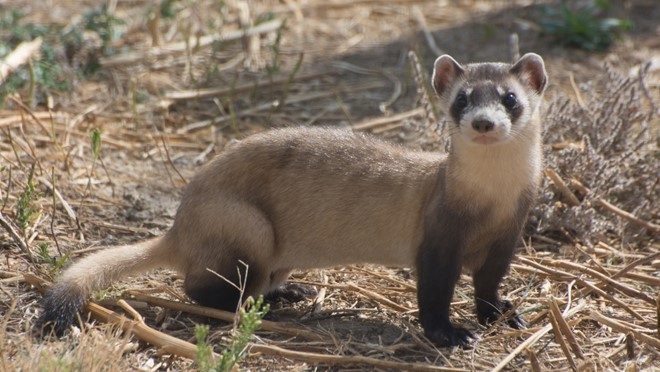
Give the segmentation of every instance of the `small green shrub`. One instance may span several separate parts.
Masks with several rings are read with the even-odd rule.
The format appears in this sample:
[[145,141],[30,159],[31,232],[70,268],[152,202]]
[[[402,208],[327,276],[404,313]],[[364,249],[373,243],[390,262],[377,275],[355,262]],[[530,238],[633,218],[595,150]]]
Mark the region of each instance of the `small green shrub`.
[[21,195],[19,195],[17,202],[17,211],[16,216],[19,226],[23,231],[24,234],[31,223],[34,222],[41,213],[37,206],[33,202],[38,198],[38,194],[35,189],[36,185],[33,180],[34,172],[34,167],[28,177],[28,179]]
[[102,41],[102,46],[103,54],[108,55],[112,54],[111,43],[117,40],[121,37],[123,31],[121,26],[125,25],[124,21],[113,13],[110,8],[108,2],[105,2],[102,6],[85,14],[85,29],[97,33]]
[[558,42],[564,45],[594,51],[603,51],[610,47],[620,36],[622,32],[629,31],[632,27],[632,22],[626,19],[610,18],[604,17],[604,13],[611,7],[607,0],[594,0],[581,7],[570,7],[564,0],[559,8],[543,7],[544,16],[540,23],[544,32],[550,35]]
[[269,310],[269,304],[263,305],[263,296],[260,296],[255,302],[252,298],[248,298],[249,311],[240,309],[241,323],[239,327],[234,333],[230,341],[227,346],[221,354],[220,360],[215,364],[213,360],[213,347],[206,342],[209,330],[208,326],[198,325],[195,328],[195,334],[197,341],[197,365],[198,371],[204,372],[211,371],[221,371],[219,372],[231,371],[238,362],[246,356],[246,347],[256,331],[261,325],[261,321],[265,315]]
[[[43,103],[50,92],[60,92],[72,90],[75,80],[92,75],[100,69],[99,56],[113,54],[111,43],[121,36],[125,22],[114,14],[106,3],[99,8],[86,13],[81,24],[73,24],[71,28],[60,25],[44,25],[24,22],[25,13],[21,10],[7,10],[0,8],[0,59],[4,58],[21,43],[41,37],[43,41],[38,56],[32,62],[21,67],[11,73],[3,84],[0,84],[0,107],[2,107],[7,96],[28,86],[31,104]],[[95,32],[101,42],[101,46],[95,45],[84,38],[84,30]]]

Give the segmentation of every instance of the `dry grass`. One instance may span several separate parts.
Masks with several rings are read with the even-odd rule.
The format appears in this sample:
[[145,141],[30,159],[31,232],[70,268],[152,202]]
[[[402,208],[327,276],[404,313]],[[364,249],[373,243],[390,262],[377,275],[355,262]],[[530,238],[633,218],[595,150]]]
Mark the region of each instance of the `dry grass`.
[[[548,174],[523,245],[502,290],[530,323],[529,330],[512,330],[499,323],[485,329],[475,322],[470,278],[459,280],[451,317],[482,335],[472,350],[437,349],[424,338],[417,320],[414,273],[409,270],[358,265],[294,274],[293,281],[314,284],[322,291],[315,301],[273,306],[274,322],[258,332],[251,355],[241,367],[265,370],[396,368],[520,369],[639,370],[659,368],[660,250],[658,243],[658,155],[660,76],[657,68],[630,70],[650,60],[659,46],[652,34],[636,34],[605,56],[557,49],[512,20],[512,14],[525,18],[535,11],[512,2],[479,3],[414,1],[419,11],[400,1],[262,1],[254,4],[241,23],[236,0],[221,8],[216,1],[185,3],[174,18],[144,23],[152,9],[147,2],[119,2],[115,12],[126,21],[125,35],[113,45],[116,54],[103,57],[100,74],[79,81],[71,93],[51,93],[52,106],[30,106],[26,90],[14,95],[0,112],[0,200],[2,267],[0,271],[0,308],[4,318],[0,330],[0,370],[62,370],[191,369],[193,363],[157,346],[161,334],[191,343],[195,323],[211,324],[211,341],[219,345],[231,328],[231,316],[181,303],[180,278],[164,270],[120,283],[97,297],[114,298],[127,288],[128,305],[144,318],[144,330],[156,338],[148,344],[97,323],[61,340],[40,341],[29,332],[39,309],[40,292],[26,282],[25,272],[50,280],[54,266],[37,253],[44,243],[50,256],[59,258],[67,252],[71,260],[103,246],[139,240],[165,232],[173,218],[180,189],[196,169],[234,140],[277,125],[348,125],[417,148],[442,148],[436,133],[427,126],[437,114],[426,91],[414,83],[435,57],[427,45],[429,33],[416,34],[422,24],[432,32],[438,47],[463,61],[507,59],[509,32],[520,32],[521,48],[543,53],[551,76],[545,136]],[[72,24],[88,2],[69,0],[52,12],[36,4],[27,9],[29,21]],[[277,27],[236,40],[197,46],[197,36],[232,35],[259,26],[253,22],[269,12],[275,21],[287,20],[277,49]],[[25,229],[21,228],[18,207],[32,172],[35,192]],[[658,6],[641,0],[635,4],[641,28]],[[89,132],[101,129],[101,152],[95,163]],[[100,302],[117,314],[126,313],[111,299]],[[412,70],[408,51],[415,50],[421,63]],[[160,50],[150,47],[157,38]],[[75,56],[71,67],[85,56]],[[470,44],[462,38],[473,34]]]

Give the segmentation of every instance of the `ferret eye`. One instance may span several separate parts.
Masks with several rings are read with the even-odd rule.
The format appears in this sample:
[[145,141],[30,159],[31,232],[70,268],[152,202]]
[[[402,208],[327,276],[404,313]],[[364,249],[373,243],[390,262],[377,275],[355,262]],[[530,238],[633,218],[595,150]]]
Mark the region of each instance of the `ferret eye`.
[[459,110],[461,110],[465,109],[468,105],[468,99],[465,93],[460,93],[456,98],[454,103],[454,107]]
[[502,103],[508,110],[512,110],[513,109],[517,106],[518,102],[516,97],[513,93],[509,93],[504,96]]

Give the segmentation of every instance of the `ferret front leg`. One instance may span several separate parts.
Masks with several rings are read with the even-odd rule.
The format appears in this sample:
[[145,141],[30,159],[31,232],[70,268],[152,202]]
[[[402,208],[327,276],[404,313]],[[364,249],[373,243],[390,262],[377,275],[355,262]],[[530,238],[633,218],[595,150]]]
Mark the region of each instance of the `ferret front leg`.
[[[499,240],[495,242],[491,245],[486,259],[481,267],[473,273],[473,279],[475,291],[475,298],[477,314],[479,322],[484,325],[494,322],[513,307],[512,302],[499,298],[498,289],[501,282],[508,270],[513,256],[515,242],[518,238],[517,233],[515,236]],[[518,329],[525,327],[525,322],[514,312],[506,322],[512,327]]]
[[431,341],[440,346],[458,346],[469,349],[473,337],[472,333],[466,329],[454,326],[449,319],[449,311],[455,285],[461,273],[461,263],[460,246],[458,241],[442,233],[427,231],[417,257],[419,318],[426,335]]

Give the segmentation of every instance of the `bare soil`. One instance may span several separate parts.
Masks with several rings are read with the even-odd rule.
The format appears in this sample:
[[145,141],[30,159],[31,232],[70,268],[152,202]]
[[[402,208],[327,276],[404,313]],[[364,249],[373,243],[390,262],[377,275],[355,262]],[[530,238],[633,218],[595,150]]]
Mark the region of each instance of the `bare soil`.
[[[155,8],[151,1],[115,1],[115,14],[124,21],[122,37],[112,43],[113,54],[101,57],[99,73],[77,81],[72,91],[50,93],[48,104],[27,107],[27,90],[18,91],[0,111],[0,209],[3,219],[18,227],[18,204],[33,168],[36,187],[35,212],[18,240],[4,227],[0,232],[0,308],[4,317],[0,330],[0,370],[194,370],[195,363],[97,322],[59,340],[34,338],[30,331],[39,312],[40,292],[25,279],[26,272],[48,281],[58,274],[36,254],[42,243],[56,260],[68,252],[70,261],[101,247],[133,242],[163,234],[172,223],[182,188],[199,167],[221,152],[227,144],[268,128],[296,125],[317,125],[359,128],[412,148],[443,148],[425,128],[430,112],[418,109],[423,103],[408,54],[414,50],[427,76],[437,55],[422,33],[421,14],[438,48],[462,62],[511,60],[509,35],[518,34],[520,52],[536,51],[545,58],[550,79],[547,96],[546,166],[556,172],[579,203],[575,206],[556,180],[547,178],[512,269],[501,290],[529,323],[528,330],[513,330],[500,323],[484,328],[475,319],[470,276],[465,275],[457,285],[451,319],[481,335],[471,350],[437,348],[425,339],[416,316],[415,275],[412,269],[354,266],[295,273],[291,280],[326,290],[325,299],[273,305],[270,319],[320,334],[316,341],[268,330],[258,331],[253,343],[313,354],[281,356],[266,348],[249,354],[239,368],[259,370],[348,370],[446,367],[469,370],[490,370],[502,363],[505,369],[660,370],[660,274],[658,156],[660,77],[660,4],[654,1],[626,1],[610,10],[613,16],[630,18],[636,27],[606,52],[590,52],[565,48],[540,31],[542,1],[385,1],[363,0],[210,1],[182,2],[175,17],[154,23],[162,40],[157,47],[147,21]],[[147,326],[194,344],[194,324],[209,324],[216,351],[220,351],[234,324],[132,300]],[[182,281],[174,272],[163,270],[125,280],[97,296],[101,304],[125,315],[115,303],[128,289],[178,301],[187,301],[180,288]],[[77,0],[43,2],[10,0],[1,3],[0,10],[23,9],[29,22],[75,26],[98,2]],[[223,37],[261,22],[286,21],[285,28],[225,41]],[[98,127],[102,140],[99,160],[94,162],[88,133]],[[239,23],[241,4],[249,4],[246,24]],[[553,327],[552,303],[564,313]],[[221,35],[208,45],[197,45],[205,35]],[[375,121],[404,113],[403,118],[383,123]],[[348,357],[334,360],[319,358],[317,354]],[[19,249],[21,240],[34,257]],[[86,43],[100,42],[87,34]],[[180,41],[196,35],[188,45]]]

